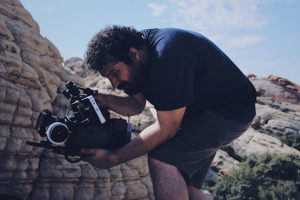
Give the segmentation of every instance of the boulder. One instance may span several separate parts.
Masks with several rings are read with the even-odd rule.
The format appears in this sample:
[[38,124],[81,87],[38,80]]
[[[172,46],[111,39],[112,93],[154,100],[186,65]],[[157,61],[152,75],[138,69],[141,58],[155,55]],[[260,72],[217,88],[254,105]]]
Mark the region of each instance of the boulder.
[[218,150],[220,151],[217,151],[216,155],[212,163],[212,166],[211,166],[214,172],[217,172],[218,175],[221,176],[228,174],[232,169],[238,168],[238,166],[239,162],[233,158],[228,155],[229,154],[222,150]]
[[265,134],[259,132],[253,129],[248,129],[244,134],[235,140],[230,144],[233,148],[234,149],[236,154],[242,157],[254,156],[258,156],[263,154],[264,153],[275,153],[281,155],[294,154],[300,156],[300,152],[297,150],[288,146],[280,141],[280,140],[272,136]]
[[[33,141],[38,142],[44,139],[36,133],[35,126],[39,113],[46,109],[61,117],[65,116],[66,111],[69,107],[69,101],[62,94],[67,81],[72,81],[81,86],[85,86],[84,80],[73,71],[63,65],[63,59],[58,50],[48,39],[40,35],[39,26],[34,20],[31,15],[18,0],[0,0],[0,7],[0,160],[0,198],[41,200],[56,199],[154,199],[151,179],[149,173],[146,155],[109,169],[100,170],[83,161],[73,164],[67,162],[63,156],[54,154],[51,151],[26,145],[25,141]],[[150,124],[155,120],[148,110],[144,115],[132,120],[135,128],[135,134],[144,127]]]
[[291,103],[300,105],[300,86],[284,78],[279,77],[274,75],[271,75],[267,78],[257,78],[256,76],[248,75],[249,78],[255,87],[259,96],[267,97],[271,97],[278,101],[282,101]]

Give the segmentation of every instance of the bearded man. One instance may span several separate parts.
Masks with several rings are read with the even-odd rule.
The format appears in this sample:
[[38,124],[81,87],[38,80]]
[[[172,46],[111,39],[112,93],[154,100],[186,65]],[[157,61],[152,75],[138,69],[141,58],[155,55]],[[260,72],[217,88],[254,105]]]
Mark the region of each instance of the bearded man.
[[255,114],[256,91],[248,79],[228,57],[212,42],[201,34],[185,30],[171,28],[161,29],[150,29],[138,31],[131,27],[111,26],[96,34],[90,41],[86,55],[86,61],[90,68],[99,72],[110,80],[113,87],[123,90],[127,95],[120,96],[100,93],[94,97],[99,104],[122,115],[127,116],[137,115],[143,111],[147,99],[153,105],[157,112],[157,121],[145,129],[128,144],[115,151],[109,151],[101,149],[83,149],[84,153],[93,154],[85,160],[99,168],[108,168],[148,153],[149,168],[152,179],[156,199],[181,199],[201,199],[203,194],[201,188],[209,168],[217,150],[235,139],[248,129]]

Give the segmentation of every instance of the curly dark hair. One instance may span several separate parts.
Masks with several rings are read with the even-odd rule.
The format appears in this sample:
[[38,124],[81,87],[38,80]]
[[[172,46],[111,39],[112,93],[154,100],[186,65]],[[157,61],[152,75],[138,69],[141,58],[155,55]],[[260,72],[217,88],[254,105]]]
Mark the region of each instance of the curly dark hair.
[[97,33],[91,40],[88,45],[88,48],[86,52],[85,59],[86,63],[88,64],[91,69],[99,71],[101,74],[103,66],[109,63],[114,62],[119,62],[121,61],[127,64],[131,64],[132,60],[129,55],[129,48],[134,47],[139,50],[145,45],[145,41],[142,34],[133,28],[131,27],[120,26],[114,25],[115,26],[105,28],[105,29]]

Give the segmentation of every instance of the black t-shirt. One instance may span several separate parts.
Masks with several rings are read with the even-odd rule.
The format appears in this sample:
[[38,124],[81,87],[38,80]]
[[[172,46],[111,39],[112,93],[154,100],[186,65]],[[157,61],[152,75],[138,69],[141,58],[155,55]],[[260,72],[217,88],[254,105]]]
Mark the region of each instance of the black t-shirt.
[[187,106],[186,114],[196,113],[204,109],[216,109],[234,116],[242,111],[238,105],[252,104],[255,99],[256,95],[254,87],[248,79],[237,67],[218,47],[205,37],[198,33],[178,29],[168,28],[166,29],[150,29],[141,31],[148,44],[150,54],[147,68],[146,79],[146,86],[142,92],[148,101],[153,104],[156,109],[161,111],[172,110]]

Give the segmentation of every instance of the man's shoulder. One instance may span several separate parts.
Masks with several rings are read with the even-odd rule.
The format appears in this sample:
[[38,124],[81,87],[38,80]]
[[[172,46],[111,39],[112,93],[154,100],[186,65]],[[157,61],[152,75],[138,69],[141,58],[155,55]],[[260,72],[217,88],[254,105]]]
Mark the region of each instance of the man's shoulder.
[[[183,42],[188,43],[190,39],[191,40],[208,40],[206,37],[199,33],[188,30],[181,29],[177,28],[155,28],[151,29],[146,29],[139,31],[143,34],[145,39],[151,41],[156,44],[169,42],[170,43]],[[184,41],[181,40],[184,38]]]
[[205,49],[208,45],[203,45],[204,43],[208,44],[208,40],[200,34],[191,32],[186,30],[173,28],[166,28],[162,29],[148,29],[143,31],[144,36],[148,43],[151,51],[151,57],[152,61],[156,61],[163,62],[171,60],[183,61],[187,62],[191,59],[193,60],[206,52]]

